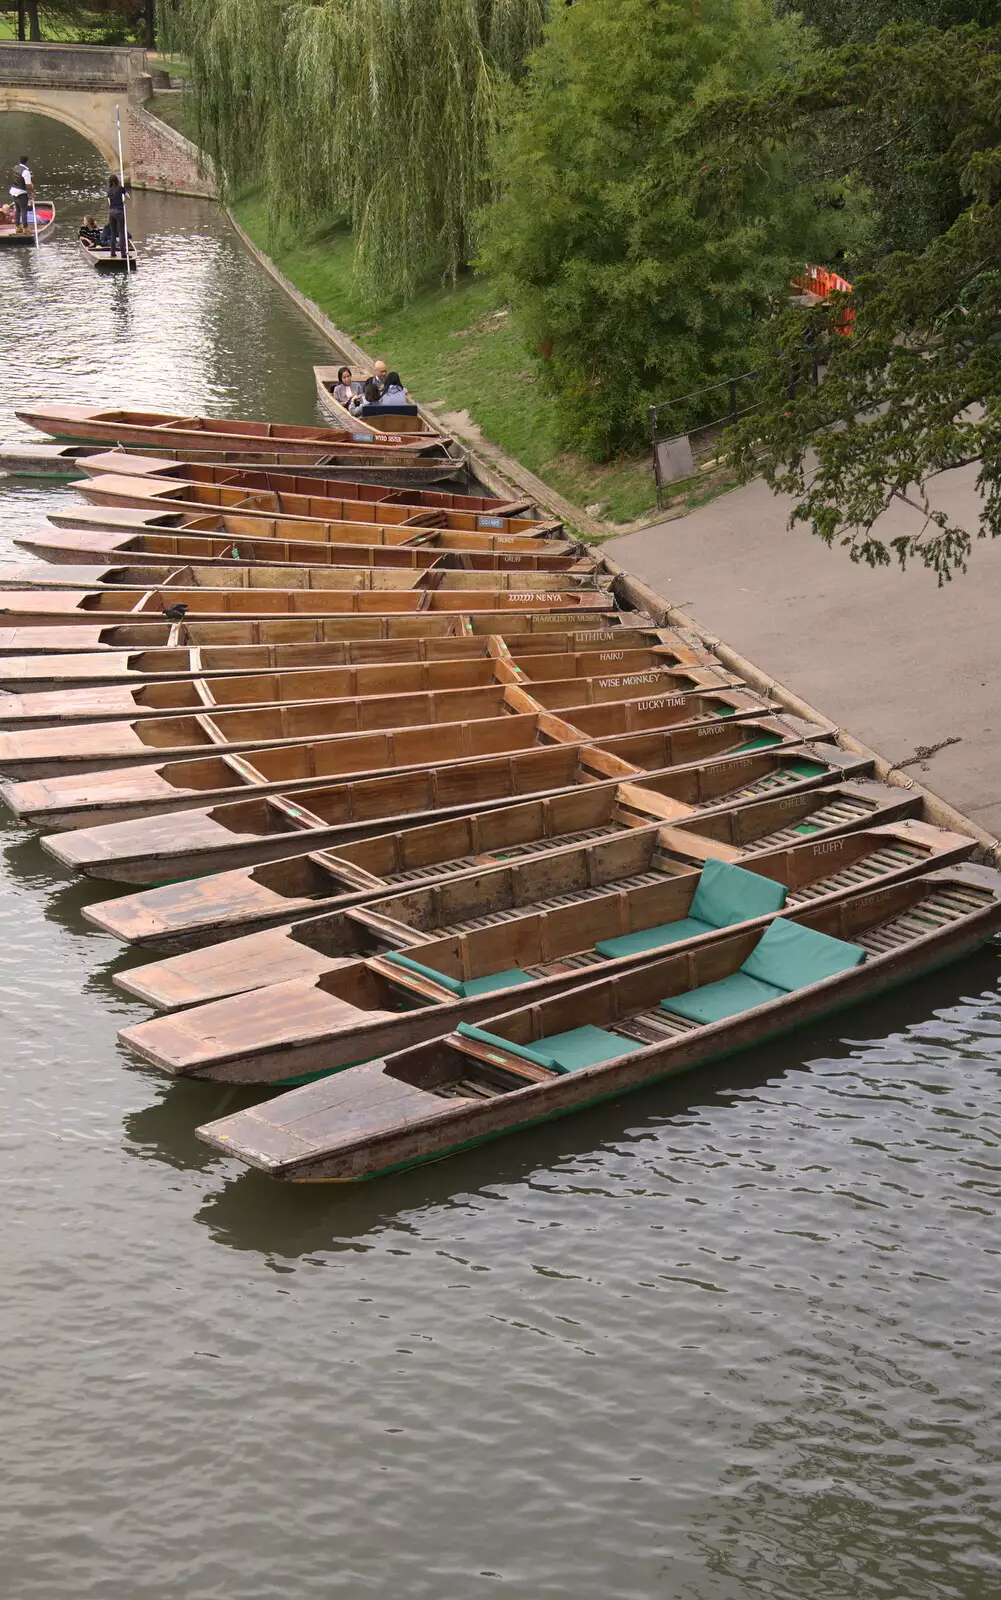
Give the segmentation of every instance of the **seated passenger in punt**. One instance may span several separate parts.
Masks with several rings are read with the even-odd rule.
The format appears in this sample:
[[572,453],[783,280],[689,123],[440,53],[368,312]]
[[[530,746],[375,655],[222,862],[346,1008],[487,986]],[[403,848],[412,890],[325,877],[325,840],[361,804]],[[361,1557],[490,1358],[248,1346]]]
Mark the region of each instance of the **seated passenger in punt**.
[[84,217],[83,222],[78,233],[78,237],[87,248],[97,248],[101,246],[103,230],[99,228],[95,218],[89,215]]

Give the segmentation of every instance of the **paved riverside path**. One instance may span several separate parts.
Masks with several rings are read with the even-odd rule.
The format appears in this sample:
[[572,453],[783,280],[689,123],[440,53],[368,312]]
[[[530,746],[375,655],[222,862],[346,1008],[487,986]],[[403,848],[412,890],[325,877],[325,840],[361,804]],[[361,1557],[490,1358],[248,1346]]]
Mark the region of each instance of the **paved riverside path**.
[[[975,541],[967,572],[939,589],[935,576],[918,567],[877,569],[852,564],[845,550],[829,549],[803,526],[790,530],[786,524],[792,501],[774,496],[760,480],[720,497],[685,517],[606,542],[606,552],[750,661],[898,766],[904,763],[917,779],[992,834],[1001,836],[1001,541]],[[970,530],[977,528],[976,468],[965,468],[941,478],[935,500]],[[882,518],[876,529],[883,540],[918,527],[917,514],[897,506]],[[957,739],[919,762],[915,754]]]

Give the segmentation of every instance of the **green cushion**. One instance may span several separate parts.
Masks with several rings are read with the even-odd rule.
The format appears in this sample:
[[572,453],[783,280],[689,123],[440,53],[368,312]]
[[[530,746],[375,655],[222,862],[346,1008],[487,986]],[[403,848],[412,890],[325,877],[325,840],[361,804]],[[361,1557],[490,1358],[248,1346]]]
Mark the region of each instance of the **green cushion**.
[[509,1052],[517,1057],[552,1070],[562,1070],[555,1059],[547,1055],[541,1042],[533,1047],[523,1046],[467,1023],[459,1022],[456,1029],[457,1034],[483,1044]]
[[789,991],[799,989],[855,967],[865,959],[866,952],[861,947],[785,920],[778,917],[766,930],[755,949],[741,966],[744,973]]
[[771,879],[723,861],[711,859],[704,864],[690,910],[690,916],[720,928],[778,911],[784,906],[788,892],[787,887]]
[[713,925],[693,917],[687,917],[610,939],[598,941],[595,946],[598,953],[610,959],[628,956],[714,931]]
[[420,963],[398,952],[392,951],[386,953],[384,959],[424,978],[432,980],[460,998],[463,994],[463,987],[461,983],[447,975]]
[[540,980],[518,969],[506,969],[499,972],[464,981],[459,986],[460,993],[466,999],[515,985],[532,983]]
[[793,831],[800,834],[806,835],[821,831],[821,824],[816,824],[803,823],[795,826]]
[[802,777],[820,776],[829,772],[829,768],[818,763],[804,760],[789,762],[789,770]]
[[712,1023],[741,1013],[785,995],[785,991],[772,984],[756,979],[741,970],[720,980],[682,994],[660,1000],[660,1008],[699,1023]]
[[782,743],[781,736],[773,733],[768,733],[747,742],[741,747],[745,750],[755,750],[768,748],[778,744]]
[[539,1049],[546,1051],[560,1072],[572,1071],[628,1054],[640,1047],[637,1043],[592,1025],[587,1025],[562,1033],[539,1040]]

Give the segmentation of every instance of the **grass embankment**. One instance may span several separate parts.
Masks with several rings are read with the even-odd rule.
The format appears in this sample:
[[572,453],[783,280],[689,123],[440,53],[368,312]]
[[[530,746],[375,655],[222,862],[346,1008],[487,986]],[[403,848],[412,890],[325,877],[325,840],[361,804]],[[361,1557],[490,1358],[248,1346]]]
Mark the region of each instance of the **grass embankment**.
[[651,512],[655,502],[652,471],[648,458],[595,465],[557,450],[548,403],[541,393],[516,315],[500,301],[495,284],[487,277],[469,275],[454,285],[430,286],[405,306],[376,309],[360,294],[352,277],[353,241],[347,230],[325,230],[293,245],[270,236],[261,195],[242,196],[231,209],[248,234],[302,293],[363,347],[399,370],[406,385],[425,403],[448,412],[467,412],[486,438],[579,506],[601,504],[601,515],[611,523],[629,522]]
[[193,142],[197,142],[196,137],[197,130],[191,102],[188,96],[181,90],[156,90],[148,103],[146,109],[179,133]]

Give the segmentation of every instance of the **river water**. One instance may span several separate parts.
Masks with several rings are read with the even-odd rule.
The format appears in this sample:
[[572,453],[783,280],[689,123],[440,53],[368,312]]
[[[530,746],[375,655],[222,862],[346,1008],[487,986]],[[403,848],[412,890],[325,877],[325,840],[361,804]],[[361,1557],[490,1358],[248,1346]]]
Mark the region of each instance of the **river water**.
[[[324,1600],[331,1595],[540,1600],[925,1600],[998,1594],[1001,1484],[1001,1005],[997,951],[775,1047],[449,1162],[351,1191],[274,1187],[197,1143],[194,1125],[242,1103],[213,1085],[166,1084],[116,1046],[116,1029],[148,1013],[109,983],[130,957],[81,921],[80,906],[103,891],[69,879],[8,821],[0,883],[2,1387],[2,1595],[18,1600]],[[101,169],[90,149],[54,123],[0,115],[2,161],[28,153],[40,188],[60,206],[59,235],[39,252],[0,255],[1,435],[25,435],[11,415],[19,401],[50,397],[303,420],[313,417],[311,364],[328,352],[207,203],[137,194],[130,223],[143,257],[135,282],[100,280],[75,254],[75,225],[101,191]],[[10,540],[72,491],[21,484],[0,488],[0,560],[17,557]]]

